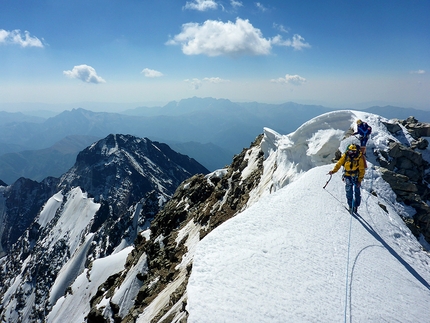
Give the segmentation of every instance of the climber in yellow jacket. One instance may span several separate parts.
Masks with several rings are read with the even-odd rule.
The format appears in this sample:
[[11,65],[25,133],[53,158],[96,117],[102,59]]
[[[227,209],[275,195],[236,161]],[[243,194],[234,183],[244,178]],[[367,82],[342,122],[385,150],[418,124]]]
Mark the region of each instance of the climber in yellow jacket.
[[353,212],[357,212],[358,207],[360,206],[361,200],[360,186],[365,174],[365,165],[364,158],[362,158],[362,153],[356,145],[352,144],[348,146],[347,150],[341,157],[334,167],[329,173],[331,175],[337,172],[342,165],[344,168],[344,172],[343,179],[345,183],[346,197],[348,202],[349,210]]

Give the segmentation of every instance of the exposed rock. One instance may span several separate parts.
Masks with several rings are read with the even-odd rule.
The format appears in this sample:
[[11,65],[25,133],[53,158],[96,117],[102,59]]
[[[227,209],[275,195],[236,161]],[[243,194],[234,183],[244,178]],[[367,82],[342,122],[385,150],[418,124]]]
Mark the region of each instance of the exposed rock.
[[411,148],[414,149],[418,149],[423,150],[427,148],[429,144],[428,140],[424,138],[418,138],[418,140],[413,141],[411,144]]
[[[408,194],[412,192],[417,192],[418,190],[415,184],[411,182],[410,181],[408,177],[404,175],[396,173],[385,168],[380,168],[380,171],[383,179],[389,184],[393,190],[397,192],[401,191],[406,193]],[[399,193],[403,196],[405,194]]]
[[430,135],[430,125],[429,123],[425,123],[417,122],[419,121],[412,116],[401,122],[408,130],[408,131],[411,135],[413,137],[417,139],[421,137],[429,137]]
[[401,132],[402,128],[400,126],[398,122],[393,123],[383,122],[387,129],[390,133],[395,134],[399,132]]
[[380,171],[383,178],[391,187],[397,195],[397,199],[402,202],[415,208],[416,212],[413,223],[404,218],[408,226],[415,235],[423,234],[426,240],[430,243],[430,208],[424,201],[429,200],[430,194],[428,185],[430,178],[425,175],[425,171],[429,168],[429,164],[424,160],[421,153],[415,150],[428,148],[428,141],[424,137],[430,136],[430,124],[418,122],[413,116],[405,120],[394,120],[394,123],[383,123],[393,135],[401,135],[403,125],[415,140],[411,142],[410,148],[399,142],[390,141],[387,151],[380,151],[376,153],[380,156],[377,159],[381,167]]
[[[151,224],[151,239],[147,241],[139,236],[135,243],[135,249],[127,264],[127,268],[122,274],[123,278],[127,274],[127,270],[136,264],[142,255],[146,254],[148,263],[148,273],[141,277],[143,284],[139,291],[134,304],[126,316],[122,318],[122,322],[135,322],[139,315],[148,315],[144,318],[149,322],[185,322],[188,315],[185,308],[187,300],[186,287],[192,268],[193,250],[189,249],[190,241],[200,240],[223,222],[239,213],[249,201],[249,192],[259,184],[262,173],[264,156],[259,145],[264,135],[260,135],[250,147],[234,157],[232,164],[227,168],[217,171],[206,176],[202,175],[196,175],[185,181],[180,185],[173,196],[155,217]],[[117,288],[121,283],[121,277],[108,289],[104,289],[103,295],[99,295],[99,301],[107,297],[110,290]],[[251,167],[253,162],[255,166],[244,179],[242,171],[247,167]],[[92,302],[93,313],[96,314],[94,308],[101,308],[97,302]],[[106,321],[113,319],[108,313],[113,311],[107,310],[105,316]],[[256,160],[252,160],[252,156],[256,156]],[[152,315],[144,313],[156,312]],[[164,295],[162,300],[158,295]],[[150,311],[144,310],[151,307]]]

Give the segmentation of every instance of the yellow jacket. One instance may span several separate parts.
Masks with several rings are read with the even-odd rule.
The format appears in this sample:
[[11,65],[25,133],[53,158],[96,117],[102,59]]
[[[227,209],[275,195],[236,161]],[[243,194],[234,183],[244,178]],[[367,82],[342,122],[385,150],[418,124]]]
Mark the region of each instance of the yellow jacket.
[[342,166],[344,166],[345,173],[343,174],[346,176],[357,176],[360,183],[363,180],[365,172],[365,165],[364,158],[361,152],[360,151],[357,157],[353,158],[352,158],[348,156],[344,153],[333,168],[332,173],[336,173],[340,168]]

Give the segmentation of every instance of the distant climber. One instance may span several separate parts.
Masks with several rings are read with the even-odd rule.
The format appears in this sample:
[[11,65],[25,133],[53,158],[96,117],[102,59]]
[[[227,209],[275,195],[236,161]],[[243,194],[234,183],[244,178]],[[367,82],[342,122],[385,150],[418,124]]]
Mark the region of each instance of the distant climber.
[[338,171],[342,165],[344,168],[343,180],[345,183],[346,196],[350,212],[356,212],[361,202],[361,197],[360,186],[365,174],[365,167],[364,158],[362,158],[362,152],[360,151],[358,146],[354,144],[350,144],[347,149],[347,150],[341,157],[334,167],[328,174],[332,175]]
[[360,149],[363,155],[365,156],[366,152],[366,145],[370,135],[372,131],[372,128],[366,123],[359,119],[356,121],[357,125],[357,131],[352,134],[355,135],[359,134],[360,145]]

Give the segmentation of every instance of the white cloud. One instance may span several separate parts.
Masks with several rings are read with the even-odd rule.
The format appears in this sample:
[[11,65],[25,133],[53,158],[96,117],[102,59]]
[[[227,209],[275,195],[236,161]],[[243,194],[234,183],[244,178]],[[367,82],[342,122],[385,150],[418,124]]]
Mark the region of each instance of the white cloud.
[[256,2],[255,4],[257,8],[263,12],[267,11],[268,10],[264,5],[259,2]]
[[297,34],[295,34],[292,39],[293,40],[289,39],[284,40],[281,35],[278,35],[271,39],[273,45],[283,46],[292,47],[296,50],[301,50],[304,48],[310,48],[311,46],[310,44],[305,42],[305,39],[301,36]]
[[97,74],[94,68],[90,66],[84,64],[84,65],[75,66],[72,70],[67,71],[63,71],[63,74],[71,78],[74,78],[79,79],[87,83],[92,83],[97,84],[106,82],[104,79],[97,75]]
[[231,1],[231,6],[234,8],[242,7],[243,5],[241,1],[239,1],[231,0],[230,3]]
[[185,9],[189,9],[193,10],[204,11],[211,9],[216,9],[218,5],[214,0],[194,0],[194,2],[186,2]]
[[281,24],[279,24],[273,23],[273,28],[274,28],[284,33],[288,33],[289,32],[287,28],[286,28]]
[[306,79],[298,75],[292,75],[286,74],[284,78],[272,79],[271,82],[276,83],[288,84],[292,84],[297,86],[302,84],[306,82]]
[[296,33],[293,37],[292,44],[291,46],[296,50],[301,50],[304,48],[309,48],[311,47],[310,44],[304,42],[305,40],[303,37],[297,34]]
[[22,47],[39,47],[43,48],[44,46],[41,40],[36,37],[30,36],[30,33],[27,31],[24,32],[24,35],[22,35],[20,30],[16,29],[12,31],[8,31],[3,29],[0,29],[0,44],[14,44],[18,45]]
[[216,84],[229,82],[231,81],[227,80],[217,77],[207,77],[202,80],[201,80],[197,78],[189,79],[185,79],[184,81],[191,84],[192,88],[196,90],[202,87],[205,82],[208,83]]
[[425,70],[423,70],[419,69],[421,70],[412,71],[409,73],[414,74],[425,74],[426,73]]
[[144,77],[153,78],[164,76],[163,75],[161,72],[147,68],[144,68],[141,73],[142,73],[146,76]]
[[229,21],[226,23],[220,21],[208,20],[201,25],[197,23],[187,23],[182,26],[182,31],[166,44],[181,44],[183,53],[187,55],[193,55],[204,54],[210,56],[214,56],[225,55],[234,56],[246,54],[253,55],[266,55],[270,53],[271,47],[271,42],[263,37],[261,31],[250,24],[248,20],[237,18],[235,23]]
[[229,21],[225,23],[221,21],[207,20],[203,24],[193,23],[187,23],[182,26],[182,32],[176,35],[165,44],[170,45],[182,45],[182,50],[185,55],[196,55],[203,54],[209,56],[216,56],[225,55],[229,56],[250,55],[267,55],[271,53],[272,45],[292,47],[296,50],[301,50],[312,46],[301,36],[296,34],[290,39],[284,40],[279,34],[271,39],[264,38],[260,30],[256,28],[247,20],[237,18],[235,23]]

